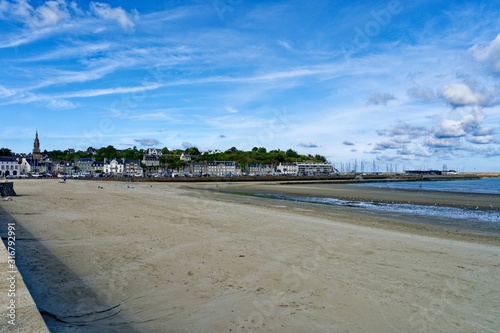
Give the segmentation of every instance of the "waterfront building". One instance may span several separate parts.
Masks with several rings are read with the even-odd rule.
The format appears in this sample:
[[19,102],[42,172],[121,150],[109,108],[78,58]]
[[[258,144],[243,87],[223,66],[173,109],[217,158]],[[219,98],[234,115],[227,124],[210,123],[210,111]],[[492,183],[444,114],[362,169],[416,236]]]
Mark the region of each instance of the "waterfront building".
[[132,175],[140,177],[144,176],[143,175],[143,170],[141,166],[141,162],[138,160],[125,160],[124,163],[124,173],[128,175]]
[[104,172],[104,161],[93,161],[91,167],[91,174],[95,176],[96,175],[101,173]]
[[281,163],[276,167],[277,171],[283,175],[311,176],[318,175],[328,175],[336,171],[331,163],[313,162],[294,162],[292,163]]
[[15,157],[5,156],[0,156],[0,177],[15,176],[15,177],[19,176],[20,172],[20,167],[19,163]]
[[252,164],[248,164],[246,170],[247,174],[251,176],[257,176],[261,175],[274,174],[274,169],[272,165]]
[[143,157],[142,163],[145,167],[145,170],[146,174],[151,174],[156,173],[159,171],[160,167],[160,162],[158,158],[158,155],[154,155],[144,154]]
[[94,160],[95,162],[94,158],[79,158],[75,159],[75,167],[77,171],[77,172],[81,173],[90,174],[92,171],[92,167]]
[[[206,162],[206,173],[210,175],[211,176],[221,177],[226,176],[235,176],[241,174],[241,169],[237,168],[235,162],[231,161],[208,161],[210,162]],[[239,172],[236,171],[238,170]]]
[[37,174],[41,172],[41,164],[40,160],[32,157],[23,157],[21,160],[20,170],[21,174]]
[[105,159],[104,164],[104,173],[112,175],[122,175],[124,172],[124,161],[121,159],[113,159],[109,161]]

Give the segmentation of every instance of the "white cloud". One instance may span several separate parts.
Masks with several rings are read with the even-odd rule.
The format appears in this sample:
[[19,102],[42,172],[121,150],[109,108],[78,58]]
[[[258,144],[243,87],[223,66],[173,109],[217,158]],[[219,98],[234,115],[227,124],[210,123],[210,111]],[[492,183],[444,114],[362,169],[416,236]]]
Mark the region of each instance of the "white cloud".
[[90,30],[96,31],[103,28],[99,24],[89,23],[89,19],[95,21],[96,18],[117,22],[124,30],[128,31],[133,30],[134,26],[133,20],[137,20],[138,14],[135,9],[128,13],[120,7],[113,8],[109,4],[97,2],[89,2],[91,12],[85,12],[79,8],[76,2],[64,0],[56,0],[46,1],[37,7],[33,7],[27,0],[10,1],[4,0],[0,0],[0,18],[3,19],[21,23],[27,28],[22,31],[15,34],[4,35],[4,40],[0,46],[2,48],[19,46],[47,36],[64,32],[71,31],[81,34]]
[[486,135],[488,136],[473,136],[467,137],[467,141],[471,143],[478,144],[489,144],[494,142],[494,138],[490,135]]
[[461,137],[465,135],[466,133],[464,129],[463,130],[463,125],[461,121],[458,121],[446,119],[441,119],[441,120],[435,133],[435,137],[438,138],[450,138]]
[[293,50],[293,49],[290,44],[290,43],[284,40],[278,40],[278,44],[279,44],[286,49],[290,51]]
[[383,136],[397,137],[398,136],[407,136],[411,138],[417,138],[428,134],[429,130],[423,126],[419,126],[411,125],[407,123],[399,121],[397,125],[393,126],[393,128],[389,130],[378,130],[376,134]]
[[368,99],[367,104],[380,105],[387,105],[387,102],[396,99],[394,95],[387,93],[374,93],[376,94],[372,94]]
[[69,4],[71,8],[77,15],[84,15],[84,13],[79,7],[78,9],[78,4],[75,2],[73,1]]
[[10,89],[8,89],[0,85],[0,96],[1,98],[13,96],[17,93],[14,90]]
[[478,144],[493,143],[494,139],[492,135],[495,131],[495,127],[483,127],[482,124],[485,119],[484,115],[478,110],[473,110],[471,113],[466,115],[459,121],[446,119],[441,119],[438,127],[434,135],[437,138],[457,138],[466,136],[466,141]]
[[441,88],[440,92],[440,96],[443,100],[452,105],[456,107],[465,106],[488,106],[492,104],[493,100],[493,96],[486,89],[478,90],[474,90],[466,84],[462,83],[455,83],[453,84],[445,85]]
[[143,146],[146,146],[150,147],[155,146],[160,144],[160,142],[158,140],[149,138],[145,138],[141,139],[135,139],[134,141],[138,143]]
[[493,73],[500,74],[500,32],[493,41],[486,45],[476,45],[472,46],[469,50],[474,58],[479,62],[484,64],[488,66]]
[[11,97],[8,101],[1,103],[0,105],[25,104],[36,103],[44,103],[48,108],[53,109],[70,109],[75,107],[75,105],[69,101],[57,97],[53,97],[49,95],[41,94],[37,94],[29,92],[21,91],[9,90],[5,90],[5,96],[1,95],[4,91],[0,88],[0,98],[5,97]]
[[238,113],[239,111],[237,109],[227,106],[226,109],[229,113]]
[[156,84],[152,84],[150,85],[134,87],[120,87],[104,89],[99,89],[87,90],[76,92],[71,92],[62,94],[57,97],[64,98],[74,98],[93,97],[107,95],[119,94],[136,93],[151,90],[157,89],[162,86]]
[[436,96],[433,89],[429,88],[421,87],[411,87],[407,92],[408,95],[412,97],[426,101],[431,101],[436,99]]
[[116,21],[124,30],[128,31],[133,30],[135,25],[132,20],[132,16],[136,16],[138,15],[136,11],[133,12],[132,15],[128,14],[125,10],[120,7],[112,8],[109,4],[98,2],[90,2],[90,10],[97,16],[105,19],[111,21]]
[[373,149],[373,150],[378,151],[390,149],[400,149],[404,148],[404,145],[401,144],[393,141],[389,141],[387,142],[383,142],[377,143]]
[[[36,8],[31,6],[27,0],[20,0],[15,2],[3,1],[0,4],[0,17],[5,17],[12,20],[20,22],[32,28],[39,28],[59,25],[60,22],[68,20],[71,16],[68,6],[65,0],[59,0],[47,1]],[[74,10],[78,10],[76,5],[72,2],[71,6]]]
[[298,145],[299,147],[308,148],[318,148],[319,146],[319,145],[313,142],[308,142],[310,143],[299,143]]
[[64,0],[60,0],[56,1],[47,1],[44,5],[40,6],[36,9],[36,13],[32,20],[32,24],[34,27],[53,26],[57,25],[60,22],[66,20],[70,17],[66,3]]
[[431,148],[455,148],[460,146],[460,141],[457,140],[457,138],[442,138],[430,137],[425,140],[424,141],[424,145]]

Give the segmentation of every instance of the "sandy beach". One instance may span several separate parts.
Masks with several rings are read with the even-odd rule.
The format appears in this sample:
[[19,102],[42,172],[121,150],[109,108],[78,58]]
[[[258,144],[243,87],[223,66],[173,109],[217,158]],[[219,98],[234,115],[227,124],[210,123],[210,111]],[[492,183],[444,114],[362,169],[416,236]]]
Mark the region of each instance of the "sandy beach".
[[[1,233],[3,237],[6,222],[16,222],[18,266],[37,305],[52,332],[385,332],[497,332],[500,325],[500,239],[498,235],[477,233],[465,228],[446,228],[437,224],[425,224],[393,214],[373,214],[346,208],[334,209],[317,205],[231,194],[227,192],[252,193],[258,191],[297,193],[308,195],[331,191],[316,185],[291,185],[286,187],[262,183],[136,183],[70,180],[62,184],[56,179],[40,180],[15,180],[15,189],[18,195],[13,202],[0,202]],[[452,198],[430,193],[425,195],[339,187],[336,196],[361,197],[375,196],[381,200],[423,201],[443,204],[492,206],[500,203],[497,196],[457,196]]]

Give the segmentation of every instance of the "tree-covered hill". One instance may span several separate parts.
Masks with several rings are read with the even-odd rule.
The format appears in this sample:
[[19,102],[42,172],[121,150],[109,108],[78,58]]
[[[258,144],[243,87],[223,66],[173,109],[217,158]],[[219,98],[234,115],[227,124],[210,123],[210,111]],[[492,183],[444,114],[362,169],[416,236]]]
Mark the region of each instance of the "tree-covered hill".
[[[161,150],[163,155],[158,158],[162,164],[167,164],[174,169],[189,163],[180,160],[180,156],[184,153],[189,155],[194,162],[209,161],[233,161],[245,168],[248,164],[276,165],[280,163],[303,162],[307,161],[316,162],[327,162],[326,158],[321,155],[302,155],[291,149],[286,150],[277,149],[268,151],[263,147],[255,147],[249,151],[245,151],[232,147],[223,152],[209,153],[202,153],[195,146],[184,150],[180,149],[172,150],[165,148]],[[43,154],[55,161],[72,161],[78,158],[93,158],[96,160],[101,161],[105,159],[122,158],[129,160],[142,160],[145,150],[134,147],[123,150],[119,150],[110,145],[97,149],[90,147],[85,151],[78,151],[68,150],[62,151],[58,150],[48,151],[44,150]],[[6,148],[2,148],[2,152],[6,154],[11,152]]]

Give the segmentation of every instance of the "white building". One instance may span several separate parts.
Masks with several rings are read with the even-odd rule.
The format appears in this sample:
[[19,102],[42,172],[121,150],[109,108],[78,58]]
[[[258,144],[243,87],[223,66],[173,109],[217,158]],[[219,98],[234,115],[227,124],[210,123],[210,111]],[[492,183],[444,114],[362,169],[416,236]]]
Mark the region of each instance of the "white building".
[[189,154],[183,153],[182,153],[180,157],[180,160],[183,161],[191,161],[191,156]]
[[31,157],[23,157],[21,160],[20,170],[21,174],[33,174],[40,173],[40,170],[41,164],[39,160]]
[[20,166],[16,158],[12,157],[3,156],[1,157],[0,158],[0,177],[13,176],[19,176],[20,172]]
[[295,162],[293,163],[280,163],[276,168],[278,172],[284,175],[312,176],[317,175],[329,175],[335,171],[331,163],[313,162]]
[[276,171],[281,174],[284,175],[298,175],[298,163],[294,162],[295,163],[281,163],[276,167]]
[[104,165],[104,173],[114,175],[122,175],[124,172],[124,164],[123,160],[119,159],[113,159],[110,161],[105,160]]
[[147,155],[161,156],[163,155],[162,153],[162,149],[156,148],[148,148],[146,152],[144,153]]

